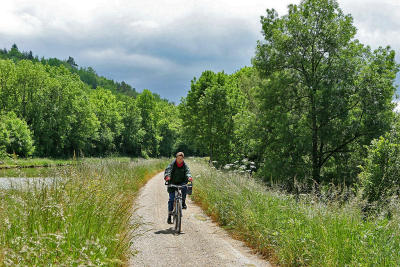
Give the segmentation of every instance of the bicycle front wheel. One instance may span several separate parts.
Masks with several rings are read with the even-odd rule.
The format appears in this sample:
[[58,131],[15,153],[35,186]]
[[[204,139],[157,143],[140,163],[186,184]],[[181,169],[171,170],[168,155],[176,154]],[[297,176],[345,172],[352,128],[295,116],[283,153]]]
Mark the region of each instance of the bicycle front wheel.
[[181,233],[181,226],[182,210],[182,206],[181,202],[177,202],[176,213],[175,230],[177,233]]

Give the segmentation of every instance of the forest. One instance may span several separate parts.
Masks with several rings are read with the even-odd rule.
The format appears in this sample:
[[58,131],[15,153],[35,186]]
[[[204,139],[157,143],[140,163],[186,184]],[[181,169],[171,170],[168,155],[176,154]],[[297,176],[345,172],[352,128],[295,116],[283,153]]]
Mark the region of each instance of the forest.
[[179,128],[175,105],[148,90],[144,90],[139,95],[134,88],[124,82],[118,83],[100,76],[91,68],[78,68],[72,57],[66,60],[60,60],[53,58],[48,59],[33,57],[31,52],[20,52],[16,44],[9,51],[5,49],[0,52],[0,100],[1,104],[0,143],[0,150],[3,156],[14,154],[21,157],[33,156],[38,157],[45,157],[101,156],[116,154],[145,157],[170,156],[173,151]]
[[206,70],[198,77],[193,78],[187,96],[177,105],[147,90],[139,93],[130,85],[113,81],[98,75],[92,67],[79,67],[72,56],[65,60],[39,58],[31,52],[21,52],[16,45],[0,51],[0,153],[3,158],[12,155],[20,157],[58,157],[118,155],[147,158],[173,155],[177,151],[185,151],[187,155],[207,156],[215,168],[234,169],[238,162],[245,162],[240,167],[242,171],[248,171],[269,185],[277,184],[289,192],[308,192],[332,185],[357,188],[361,187],[368,202],[379,201],[399,193],[400,154],[399,119],[394,110],[395,80],[399,67],[395,60],[395,51],[388,46],[372,49],[355,38],[357,30],[350,15],[344,14],[336,1],[304,1],[299,5],[288,5],[288,14],[281,16],[271,8],[260,19],[263,37],[257,44],[251,66],[246,66],[231,74]]

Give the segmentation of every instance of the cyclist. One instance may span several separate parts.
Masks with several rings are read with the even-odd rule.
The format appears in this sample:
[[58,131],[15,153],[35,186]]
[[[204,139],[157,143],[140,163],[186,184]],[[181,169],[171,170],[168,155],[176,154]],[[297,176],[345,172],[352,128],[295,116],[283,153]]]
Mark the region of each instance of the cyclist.
[[[186,184],[190,181],[192,181],[192,177],[188,165],[184,161],[184,153],[179,151],[176,155],[176,159],[171,162],[165,170],[164,175],[164,180],[171,184],[177,185],[181,185]],[[175,192],[176,188],[168,188],[169,197],[168,206],[168,215],[167,224],[173,224],[171,219],[173,209],[173,205],[175,197]],[[182,190],[182,208],[185,209],[187,208],[185,201],[186,197],[187,189],[185,186]]]

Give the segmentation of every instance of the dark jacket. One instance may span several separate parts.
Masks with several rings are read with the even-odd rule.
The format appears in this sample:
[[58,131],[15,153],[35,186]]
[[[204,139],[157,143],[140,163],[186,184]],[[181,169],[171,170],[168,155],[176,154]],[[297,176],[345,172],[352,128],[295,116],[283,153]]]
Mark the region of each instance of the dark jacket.
[[191,175],[190,170],[188,166],[184,161],[183,163],[183,167],[179,168],[176,163],[176,159],[169,164],[165,170],[164,175],[164,179],[168,176],[171,178],[170,183],[173,184],[179,184],[186,183],[188,182],[188,178],[192,176]]

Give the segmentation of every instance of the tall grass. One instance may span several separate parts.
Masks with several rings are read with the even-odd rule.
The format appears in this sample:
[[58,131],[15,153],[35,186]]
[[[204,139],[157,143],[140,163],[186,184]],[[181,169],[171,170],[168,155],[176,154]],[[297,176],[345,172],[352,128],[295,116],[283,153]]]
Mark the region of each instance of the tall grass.
[[92,160],[73,167],[65,168],[59,176],[69,178],[64,181],[56,180],[51,185],[47,185],[34,182],[23,187],[10,190],[2,190],[0,197],[0,262],[7,266],[21,265],[28,266],[47,266],[52,265],[75,266],[116,266],[123,265],[130,253],[130,243],[135,234],[135,230],[138,226],[138,221],[131,219],[133,199],[139,188],[154,174],[165,167],[166,163],[164,160],[119,161],[118,159],[104,159],[102,160]]
[[193,197],[211,215],[224,227],[231,230],[232,234],[243,240],[255,249],[277,264],[285,266],[400,266],[400,219],[399,204],[393,202],[395,212],[390,220],[383,216],[374,218],[365,219],[359,209],[359,203],[355,200],[345,204],[333,201],[328,203],[314,202],[312,197],[306,197],[297,201],[293,196],[266,187],[261,183],[244,174],[237,174],[230,172],[222,172],[209,167],[205,163],[190,162],[192,172],[195,176],[195,183]]

